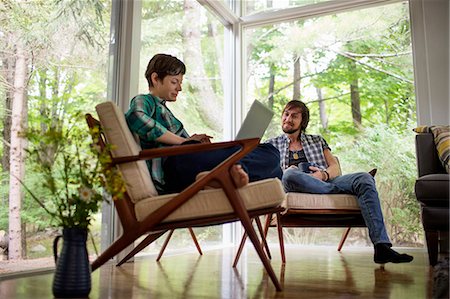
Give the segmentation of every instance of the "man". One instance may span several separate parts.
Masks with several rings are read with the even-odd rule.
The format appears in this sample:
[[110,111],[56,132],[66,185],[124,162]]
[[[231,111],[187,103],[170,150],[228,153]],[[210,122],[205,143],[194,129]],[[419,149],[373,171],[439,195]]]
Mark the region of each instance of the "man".
[[[157,148],[196,142],[209,143],[211,137],[205,134],[197,134],[189,135],[182,124],[168,108],[167,103],[176,102],[178,95],[182,90],[182,83],[186,68],[184,63],[175,57],[167,54],[156,54],[148,63],[145,75],[148,82],[149,93],[137,95],[131,100],[130,107],[125,116],[130,130],[139,136],[140,144],[143,149]],[[229,156],[236,151],[236,147],[198,153],[152,159],[146,162],[157,190],[161,194],[179,192],[194,182],[199,173],[210,170],[222,162]],[[279,151],[270,144],[261,144],[230,169],[230,174],[236,187],[241,187],[252,181],[276,177],[281,179],[282,171],[279,165]]]
[[[412,255],[400,254],[393,250],[385,228],[380,202],[374,179],[370,174],[365,172],[341,175],[336,158],[332,155],[331,150],[324,138],[318,135],[311,135],[305,133],[309,120],[309,110],[303,102],[294,100],[287,103],[283,111],[281,124],[284,134],[266,141],[280,150],[280,164],[284,171],[282,181],[286,192],[314,193],[319,194],[344,193],[354,194],[357,198],[364,219],[369,231],[369,235],[375,250],[374,263],[384,264],[389,262],[396,263],[404,263],[413,261]],[[313,165],[308,167],[311,173],[304,172],[297,165],[307,162]]]

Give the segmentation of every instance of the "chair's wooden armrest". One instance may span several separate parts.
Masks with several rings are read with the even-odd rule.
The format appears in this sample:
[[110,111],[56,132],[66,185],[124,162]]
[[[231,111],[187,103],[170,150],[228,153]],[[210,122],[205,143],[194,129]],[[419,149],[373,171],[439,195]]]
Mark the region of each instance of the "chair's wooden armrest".
[[152,149],[148,149],[140,151],[138,155],[132,156],[114,157],[112,160],[113,164],[119,164],[141,160],[147,160],[159,157],[171,156],[205,151],[209,151],[218,149],[227,148],[234,146],[240,146],[243,148],[249,147],[254,148],[259,144],[260,138],[253,138],[251,139],[246,139],[234,141],[211,143],[182,145],[169,147],[160,148]]

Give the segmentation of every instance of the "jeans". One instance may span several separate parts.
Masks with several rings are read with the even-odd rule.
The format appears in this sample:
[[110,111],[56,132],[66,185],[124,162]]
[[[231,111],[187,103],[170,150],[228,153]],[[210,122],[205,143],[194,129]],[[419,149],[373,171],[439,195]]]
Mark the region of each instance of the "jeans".
[[[165,182],[164,193],[180,192],[194,182],[197,174],[203,171],[209,171],[222,162],[241,147],[235,145],[234,147],[203,152],[168,157],[163,165]],[[271,144],[264,143],[259,145],[238,162],[249,175],[249,181],[251,182],[268,178],[278,178],[281,180],[283,172],[280,166],[280,155],[278,150]]]
[[284,172],[282,180],[284,188],[286,192],[314,193],[315,194],[334,194],[343,193],[352,194],[356,196],[364,219],[369,232],[370,239],[374,245],[381,243],[386,243],[391,245],[385,226],[379,198],[374,179],[369,173],[361,172],[339,176],[326,182],[317,179],[303,172],[297,168],[289,168]]

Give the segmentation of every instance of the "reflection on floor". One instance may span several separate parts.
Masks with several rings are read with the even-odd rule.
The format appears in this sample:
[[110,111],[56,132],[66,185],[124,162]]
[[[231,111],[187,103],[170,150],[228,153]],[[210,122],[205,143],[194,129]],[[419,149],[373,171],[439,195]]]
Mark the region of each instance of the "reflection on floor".
[[[383,268],[373,262],[373,249],[366,247],[346,247],[340,254],[335,247],[291,246],[286,247],[287,264],[282,266],[277,246],[271,246],[272,254],[272,265],[283,287],[283,292],[277,292],[266,273],[252,246],[248,244],[236,268],[232,268],[235,248],[206,251],[202,257],[196,252],[181,255],[165,256],[158,264],[153,256],[139,258],[133,263],[128,263],[120,267],[115,267],[113,263],[106,264],[92,274],[92,288],[90,298],[268,298],[430,298],[432,291],[432,271],[428,265],[426,249],[402,249],[402,251],[414,255],[414,261],[409,264],[388,264]],[[0,298],[51,298],[52,273],[0,281]]]

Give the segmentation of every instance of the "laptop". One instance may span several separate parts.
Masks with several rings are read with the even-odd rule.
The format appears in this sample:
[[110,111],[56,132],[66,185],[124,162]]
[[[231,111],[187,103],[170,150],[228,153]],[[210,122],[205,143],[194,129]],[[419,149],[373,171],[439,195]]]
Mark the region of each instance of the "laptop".
[[274,113],[262,103],[256,100],[252,104],[241,126],[239,131],[236,136],[235,140],[238,140],[252,138],[262,138],[266,130],[270,123]]

